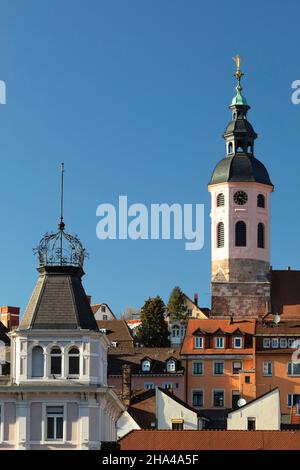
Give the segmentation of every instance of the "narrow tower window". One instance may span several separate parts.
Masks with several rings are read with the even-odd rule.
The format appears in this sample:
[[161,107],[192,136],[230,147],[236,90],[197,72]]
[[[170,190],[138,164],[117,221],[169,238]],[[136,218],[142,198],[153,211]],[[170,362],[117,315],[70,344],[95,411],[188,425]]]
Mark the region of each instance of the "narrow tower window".
[[265,248],[265,227],[263,223],[259,223],[257,229],[257,247],[260,248]]
[[224,247],[224,224],[225,223],[221,222],[217,225],[217,248],[221,248]]
[[221,193],[217,195],[217,207],[224,206],[225,202],[225,198],[223,193]]
[[38,346],[37,346],[32,349],[32,377],[43,377],[44,375],[44,356],[42,347]]
[[258,194],[257,199],[257,207],[264,208],[265,208],[265,199],[264,195],[260,194]]
[[69,375],[79,375],[79,351],[77,347],[72,347],[69,351],[68,358],[69,356]]
[[235,228],[235,246],[240,247],[245,247],[246,245],[246,223],[242,221],[240,221],[236,223]]
[[233,151],[233,144],[230,142],[228,146],[228,152],[230,155]]
[[61,349],[58,347],[54,347],[51,351],[51,364],[50,373],[54,375],[61,375],[62,367],[62,360]]

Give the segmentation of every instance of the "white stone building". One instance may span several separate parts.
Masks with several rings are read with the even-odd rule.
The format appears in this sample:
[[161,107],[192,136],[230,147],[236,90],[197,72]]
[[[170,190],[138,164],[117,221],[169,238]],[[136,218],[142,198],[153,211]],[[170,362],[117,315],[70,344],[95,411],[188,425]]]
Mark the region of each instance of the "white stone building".
[[109,342],[104,333],[100,333],[82,284],[84,251],[79,240],[65,233],[63,222],[57,234],[47,235],[43,238],[38,249],[40,262],[39,277],[18,329],[9,334],[11,341],[11,365],[10,376],[0,379],[0,449],[82,449],[100,449],[102,441],[116,441],[116,422],[124,407],[107,383],[107,352]]

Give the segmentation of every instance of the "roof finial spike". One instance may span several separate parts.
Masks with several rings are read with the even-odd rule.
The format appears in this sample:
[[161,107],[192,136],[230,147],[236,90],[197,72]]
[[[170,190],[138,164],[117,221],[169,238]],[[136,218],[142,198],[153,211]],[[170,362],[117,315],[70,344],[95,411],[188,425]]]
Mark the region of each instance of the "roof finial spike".
[[236,70],[235,74],[234,74],[237,79],[237,86],[236,88],[239,93],[242,89],[241,82],[240,84],[241,79],[244,74],[241,70],[240,68],[241,60],[240,55],[237,54],[233,59],[236,65]]
[[65,225],[63,219],[63,212],[64,194],[64,164],[62,161],[61,166],[61,188],[60,207],[60,217],[59,230],[63,231],[65,227]]

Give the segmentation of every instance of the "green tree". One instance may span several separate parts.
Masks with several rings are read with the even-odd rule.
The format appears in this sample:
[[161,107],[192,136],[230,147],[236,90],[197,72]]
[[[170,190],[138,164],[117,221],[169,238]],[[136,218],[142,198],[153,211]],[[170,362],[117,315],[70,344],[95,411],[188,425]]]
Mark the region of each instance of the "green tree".
[[171,319],[172,320],[177,320],[184,323],[186,321],[187,315],[187,308],[184,295],[180,287],[176,286],[172,291],[170,295],[167,307],[168,312]]
[[163,347],[169,345],[168,334],[168,328],[164,316],[165,309],[165,305],[161,297],[157,296],[158,297],[150,298],[146,300],[141,312],[141,325],[137,334],[138,339],[144,346],[151,347]]

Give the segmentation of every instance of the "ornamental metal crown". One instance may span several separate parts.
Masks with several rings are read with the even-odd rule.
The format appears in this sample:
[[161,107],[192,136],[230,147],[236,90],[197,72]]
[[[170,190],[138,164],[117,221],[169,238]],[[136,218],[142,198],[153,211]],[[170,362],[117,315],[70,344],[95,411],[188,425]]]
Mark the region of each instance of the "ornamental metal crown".
[[61,209],[60,222],[58,228],[59,230],[55,233],[46,233],[40,241],[38,246],[34,249],[34,253],[38,255],[39,263],[39,267],[50,266],[66,266],[83,267],[84,261],[88,255],[81,242],[77,236],[69,234],[65,230],[65,225],[63,219],[63,194],[64,172],[64,165],[62,162],[61,167]]

